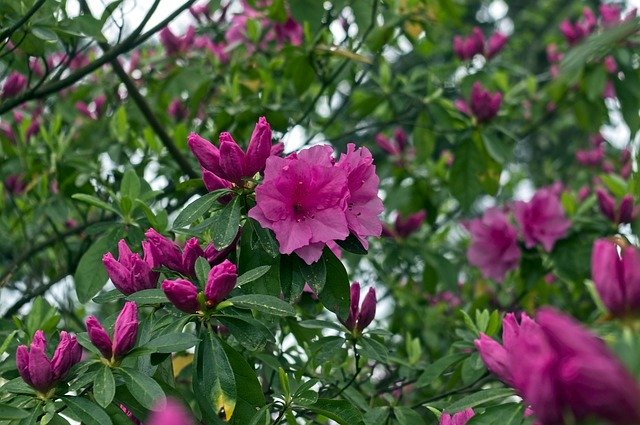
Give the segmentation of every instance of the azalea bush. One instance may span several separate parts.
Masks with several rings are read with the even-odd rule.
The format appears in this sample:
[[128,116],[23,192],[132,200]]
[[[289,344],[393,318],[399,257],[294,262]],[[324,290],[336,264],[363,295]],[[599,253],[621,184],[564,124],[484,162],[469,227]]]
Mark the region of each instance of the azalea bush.
[[137,2],[0,1],[0,422],[4,424],[146,424],[150,425],[243,424],[636,424],[640,423],[640,283],[638,137],[640,126],[640,21],[632,4],[620,1],[496,1],[356,0],[223,1]]

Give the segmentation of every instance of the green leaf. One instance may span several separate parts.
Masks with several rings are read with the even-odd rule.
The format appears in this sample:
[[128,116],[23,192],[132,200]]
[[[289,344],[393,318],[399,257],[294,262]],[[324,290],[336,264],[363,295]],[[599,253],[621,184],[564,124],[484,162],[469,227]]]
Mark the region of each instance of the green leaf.
[[333,420],[342,425],[350,425],[357,424],[363,420],[362,413],[347,401],[343,400],[320,399],[312,405],[307,406],[307,409]]
[[373,338],[368,338],[365,337],[358,339],[358,343],[362,346],[363,352],[366,356],[373,360],[379,361],[384,363],[388,363],[388,350],[386,346]]
[[301,260],[294,254],[290,255],[280,255],[280,283],[285,300],[294,303],[299,299],[303,292],[305,283],[306,283],[299,266]]
[[467,425],[520,425],[524,420],[523,411],[523,405],[520,403],[507,403],[496,406],[487,407],[481,414],[476,413],[467,423]]
[[347,272],[343,264],[329,248],[325,248],[322,257],[320,261],[324,261],[326,270],[326,282],[322,291],[318,295],[319,299],[326,308],[334,313],[343,320],[346,320],[349,313],[350,299],[350,284]]
[[368,252],[357,238],[357,237],[350,233],[345,240],[339,240],[335,242],[343,249],[349,252],[360,255],[366,255]]
[[276,258],[279,254],[279,247],[271,230],[263,228],[260,225],[257,221],[253,219],[248,220],[253,230],[253,234],[257,237],[257,241],[265,252],[272,257]]
[[420,415],[409,407],[397,406],[393,408],[394,414],[400,425],[415,425],[424,424],[424,421]]
[[274,336],[262,322],[257,320],[252,317],[238,316],[217,316],[216,318],[225,326],[229,329],[229,331],[242,346],[251,351],[255,351],[262,350],[266,345],[267,341],[274,341]]
[[0,355],[6,352],[6,351],[13,340],[15,336],[19,331],[18,330],[14,330],[6,337],[2,344],[0,344]]
[[102,263],[102,256],[107,252],[115,250],[117,243],[117,232],[113,231],[96,240],[83,255],[80,260],[74,275],[75,287],[78,299],[82,303],[86,303],[102,289],[106,283],[108,278],[107,273]]
[[197,346],[194,360],[193,377],[192,383],[194,392],[204,418],[209,418],[205,422],[216,422],[217,418],[223,418],[228,420],[232,417],[237,401],[236,381],[229,360],[220,340],[207,329],[203,328],[200,341]]
[[322,258],[321,259],[311,264],[307,264],[299,258],[298,262],[301,273],[304,279],[311,287],[316,293],[320,293],[323,289],[327,278],[327,273],[325,260],[324,262]]
[[173,224],[173,228],[180,228],[188,226],[196,220],[200,218],[211,209],[212,205],[222,196],[230,192],[226,189],[221,189],[206,194],[187,205],[179,214],[176,218]]
[[5,404],[0,404],[0,420],[8,420],[21,419],[29,416],[29,412],[22,409]]
[[455,353],[440,358],[426,367],[424,371],[415,384],[417,388],[420,388],[431,384],[436,379],[452,366],[468,356],[467,354],[459,353]]
[[234,306],[240,308],[254,309],[268,314],[280,316],[295,316],[295,309],[288,303],[274,296],[258,294],[252,294],[248,295],[243,295],[231,298],[226,300]]
[[363,418],[365,424],[370,425],[382,425],[386,424],[389,416],[390,410],[388,407],[384,406],[382,407],[376,407],[366,412]]
[[230,245],[236,237],[240,223],[241,211],[241,202],[239,196],[235,196],[224,208],[212,214],[212,225],[211,229],[212,237],[216,249],[220,250]]
[[99,304],[108,303],[118,300],[126,296],[118,290],[114,289],[109,291],[101,293],[93,298],[92,301]]
[[111,402],[115,394],[115,381],[110,367],[106,366],[101,367],[94,379],[93,393],[96,401],[101,407],[106,408]]
[[291,392],[289,378],[285,371],[281,367],[279,368],[278,369],[278,376],[281,389],[282,389],[285,400],[289,400],[291,395]]
[[258,279],[264,275],[270,270],[271,266],[260,266],[246,272],[239,276],[237,280],[236,287],[239,287],[247,283],[253,282]]
[[457,412],[472,407],[478,406],[491,401],[503,399],[514,395],[514,391],[512,389],[504,388],[496,388],[492,389],[489,389],[474,393],[460,399],[448,406],[445,410],[449,412]]
[[120,189],[120,196],[127,196],[132,199],[136,199],[140,193],[140,180],[135,171],[130,167],[124,174],[121,182]]
[[196,345],[199,340],[197,337],[191,334],[178,332],[163,335],[151,340],[143,345],[144,348],[150,349],[157,353],[170,353],[183,351]]
[[120,211],[111,205],[94,196],[81,193],[76,194],[72,195],[72,199],[73,199],[89,204],[98,208],[112,212],[118,215],[121,215]]
[[200,288],[204,288],[206,285],[208,280],[208,276],[211,269],[211,267],[208,262],[204,257],[197,257],[195,264],[195,268],[196,276],[200,285]]
[[134,293],[126,297],[127,300],[136,302],[138,304],[160,304],[169,302],[164,293],[161,289],[146,289]]
[[111,419],[105,412],[105,411],[96,404],[83,397],[65,396],[61,398],[68,407],[77,417],[82,419],[82,423],[88,425],[112,425]]
[[157,401],[165,396],[164,392],[158,383],[149,376],[134,369],[121,367],[117,370],[127,388],[138,402],[145,408],[150,409],[154,406]]

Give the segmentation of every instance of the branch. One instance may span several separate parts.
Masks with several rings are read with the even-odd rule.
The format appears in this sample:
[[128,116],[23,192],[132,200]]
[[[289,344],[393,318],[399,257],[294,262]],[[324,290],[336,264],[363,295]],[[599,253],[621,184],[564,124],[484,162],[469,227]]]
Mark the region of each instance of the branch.
[[0,40],[4,39],[11,36],[15,31],[29,20],[44,4],[47,0],[39,0],[27,11],[28,12],[12,25],[4,30],[0,34]]
[[177,16],[189,7],[196,0],[188,0],[174,12],[158,24],[143,34],[139,38],[138,36],[147,20],[120,44],[115,46],[110,50],[90,64],[80,69],[61,80],[48,84],[40,89],[27,92],[19,97],[13,98],[1,104],[0,105],[0,115],[27,101],[35,99],[44,98],[65,88],[70,86],[103,65],[118,57],[118,56],[131,50],[151,37]]

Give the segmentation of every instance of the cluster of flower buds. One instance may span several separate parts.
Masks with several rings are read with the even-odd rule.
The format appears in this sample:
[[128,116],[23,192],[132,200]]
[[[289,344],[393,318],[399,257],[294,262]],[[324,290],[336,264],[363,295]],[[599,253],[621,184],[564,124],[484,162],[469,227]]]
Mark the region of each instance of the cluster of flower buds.
[[508,41],[508,37],[499,31],[493,33],[486,42],[482,31],[479,27],[474,27],[469,35],[465,37],[457,35],[453,37],[453,51],[460,60],[469,60],[478,54],[482,54],[487,60],[492,58],[500,52]]
[[134,346],[136,342],[138,331],[137,305],[133,302],[127,302],[116,319],[114,327],[113,338],[111,338],[105,329],[95,316],[90,316],[86,319],[85,323],[89,338],[94,346],[98,349],[105,359],[112,363],[119,362]]
[[408,143],[408,137],[406,132],[401,128],[397,128],[394,132],[393,138],[390,139],[383,134],[379,132],[375,137],[375,141],[378,146],[390,155],[395,156],[400,156],[404,152],[407,147]]
[[361,305],[360,304],[360,284],[357,282],[353,282],[350,288],[350,305],[349,314],[346,320],[341,322],[348,330],[355,334],[359,334],[372,322],[375,317],[377,300],[375,290],[376,289],[370,287]]
[[586,6],[583,10],[583,18],[573,24],[567,20],[562,21],[560,25],[560,30],[567,41],[570,45],[574,45],[589,35],[597,25],[597,18],[591,9]]
[[468,102],[461,99],[456,100],[454,104],[459,111],[467,115],[475,118],[477,122],[481,123],[491,121],[498,114],[502,101],[502,94],[498,92],[493,93],[488,91],[483,88],[480,82],[476,81],[472,87],[470,99]]
[[209,191],[224,188],[230,188],[234,184],[243,186],[243,180],[252,179],[258,173],[264,171],[267,158],[272,154],[272,134],[270,126],[264,116],[260,118],[254,129],[245,153],[227,131],[219,135],[220,148],[193,132],[188,139],[188,145],[200,164],[205,185]]
[[47,355],[47,342],[42,330],[37,330],[28,349],[25,345],[21,345],[17,348],[16,357],[16,364],[20,375],[26,383],[42,394],[46,394],[56,385],[59,380],[63,379],[71,367],[80,361],[82,353],[82,349],[78,343],[75,336],[69,334],[65,331],[61,331],[60,336],[60,340],[50,361]]
[[132,252],[124,240],[120,240],[118,244],[119,255],[117,261],[110,252],[105,254],[102,259],[103,264],[109,277],[117,289],[125,295],[129,295],[135,292],[147,289],[152,289],[156,287],[159,273],[153,270],[160,266],[159,257],[153,251],[149,242],[143,240],[142,245],[144,258]]
[[237,279],[237,270],[236,265],[227,260],[226,260],[210,269],[203,293],[199,291],[196,285],[187,279],[164,280],[161,286],[165,294],[175,307],[187,313],[193,314],[199,311],[206,311],[214,308],[229,295],[235,286]]
[[1,98],[5,99],[14,97],[26,88],[28,80],[25,76],[20,73],[16,71],[12,71],[5,80],[2,86],[2,91]]
[[188,51],[193,45],[195,38],[195,29],[193,26],[189,26],[185,34],[180,37],[174,34],[169,27],[166,27],[161,30],[159,34],[160,41],[168,55],[174,55]]
[[637,217],[639,210],[634,204],[634,200],[631,194],[624,195],[618,206],[612,195],[610,195],[604,188],[596,188],[596,195],[599,207],[603,215],[609,219],[612,223],[617,224],[631,223]]
[[513,313],[507,314],[503,320],[502,344],[483,334],[474,342],[486,367],[501,380],[515,389],[524,400],[531,405],[535,418],[544,424],[563,424],[571,415],[577,424],[589,417],[596,417],[614,424],[629,424],[640,423],[640,389],[634,379],[604,343],[573,319],[551,308],[544,308],[537,312],[535,321],[522,312],[518,321]]

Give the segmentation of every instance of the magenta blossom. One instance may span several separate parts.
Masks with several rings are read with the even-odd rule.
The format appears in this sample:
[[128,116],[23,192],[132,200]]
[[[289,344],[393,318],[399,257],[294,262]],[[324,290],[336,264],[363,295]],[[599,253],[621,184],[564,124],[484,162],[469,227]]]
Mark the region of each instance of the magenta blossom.
[[539,311],[535,321],[522,312],[520,323],[511,312],[503,320],[503,345],[483,334],[474,342],[486,367],[499,378],[517,391],[531,407],[536,418],[544,425],[563,425],[569,413],[578,422],[591,417],[597,417],[615,424],[625,424],[640,423],[640,389],[634,379],[604,343],[571,318],[551,308],[544,308]]
[[343,325],[352,332],[360,333],[372,322],[375,317],[377,300],[376,297],[376,293],[374,288],[370,288],[361,305],[360,302],[360,285],[358,282],[354,282],[350,287],[350,308],[348,318],[344,321],[340,320]]
[[139,254],[134,254],[123,239],[118,242],[118,257],[117,261],[109,251],[103,256],[102,261],[109,277],[117,289],[125,295],[129,295],[140,290],[156,288],[159,273],[153,270],[160,266],[157,254],[155,255],[149,243],[143,240],[142,245],[144,257],[142,259]]
[[175,121],[178,122],[183,120],[187,117],[189,112],[187,108],[182,101],[178,98],[174,98],[169,104],[167,110],[167,115]]
[[539,242],[547,252],[551,251],[557,240],[564,238],[572,223],[567,219],[561,204],[557,191],[554,191],[552,187],[544,188],[538,190],[529,202],[518,201],[514,203],[513,209],[515,218],[521,230],[527,248],[531,248]]
[[242,184],[243,180],[254,178],[256,173],[263,172],[268,158],[271,153],[272,144],[271,140],[272,136],[271,128],[265,117],[260,117],[252,133],[246,152],[241,149],[229,132],[222,132],[219,137],[220,144],[219,148],[195,133],[191,133],[188,139],[188,145],[203,169],[208,171],[223,181],[214,184],[211,176],[207,176],[212,186],[229,187],[231,183]]
[[487,59],[491,59],[501,51],[508,41],[508,37],[502,33],[496,30],[490,37],[487,43],[486,49],[484,54]]
[[346,172],[348,191],[346,215],[350,232],[356,236],[366,250],[368,246],[367,236],[380,236],[382,231],[382,225],[378,216],[384,209],[381,199],[377,196],[379,181],[370,151],[365,146],[356,150],[354,143],[348,143],[346,153],[341,154],[340,160],[336,163],[336,167],[342,169]]
[[387,153],[394,156],[398,156],[402,154],[405,150],[407,146],[408,137],[405,131],[401,128],[397,128],[394,133],[393,138],[387,138],[383,133],[378,133],[374,138],[377,145]]
[[164,266],[185,276],[195,276],[195,263],[198,257],[204,257],[204,252],[195,237],[188,240],[182,250],[174,241],[165,238],[154,229],[150,228],[145,234],[154,256]]
[[638,215],[638,209],[635,205],[633,196],[629,194],[624,195],[618,206],[615,200],[607,191],[602,188],[596,188],[596,195],[601,212],[612,222],[615,224],[632,223]]
[[459,59],[464,60],[472,59],[477,54],[481,54],[484,50],[484,35],[479,27],[474,27],[471,34],[465,37],[463,37],[456,35],[453,40],[453,48],[454,52]]
[[167,54],[172,55],[185,52],[189,50],[193,44],[195,37],[195,29],[193,26],[189,26],[186,33],[181,37],[176,36],[168,26],[162,29],[159,34],[160,41],[164,47]]
[[149,425],[193,425],[194,422],[191,416],[182,404],[172,399],[167,399],[158,403],[154,408],[147,421],[144,422]]
[[205,304],[203,307],[198,300],[199,292],[198,288],[191,282],[185,279],[165,280],[162,284],[162,289],[169,300],[177,308],[187,313],[193,314],[200,310],[214,308],[229,295],[234,288],[237,281],[237,266],[228,260],[224,260],[223,262],[211,268],[207,278],[203,295]]
[[415,213],[405,216],[398,214],[394,223],[395,234],[401,238],[405,238],[418,230],[424,222],[426,215],[426,210],[422,210]]
[[4,99],[10,98],[15,96],[25,89],[27,85],[27,77],[16,71],[12,71],[9,75],[5,80],[2,87],[2,93],[1,97]]
[[60,331],[60,340],[51,359],[47,357],[47,343],[42,329],[35,332],[29,349],[26,345],[21,345],[17,348],[16,357],[16,364],[19,374],[26,383],[41,393],[46,393],[56,385],[68,372],[71,367],[80,361],[82,354],[82,350],[77,341],[75,336],[69,334],[65,331]]
[[464,425],[474,416],[474,412],[472,408],[468,408],[452,415],[448,413],[443,412],[439,420],[439,425]]
[[314,146],[286,158],[270,157],[267,161],[263,183],[256,188],[256,197],[257,205],[249,211],[249,216],[255,219],[264,227],[273,230],[279,243],[281,253],[288,254],[295,252],[308,264],[318,260],[326,243],[333,240],[344,240],[349,234],[349,222],[346,214],[347,202],[350,196],[345,167],[334,166],[331,156],[333,149],[328,146]]
[[637,248],[630,246],[620,248],[620,255],[618,251],[618,246],[610,240],[600,239],[594,242],[591,259],[591,271],[593,281],[603,303],[612,314],[618,316],[623,316],[629,313],[639,312],[640,307],[640,253]]
[[469,102],[459,99],[455,101],[455,107],[461,112],[470,116],[474,116],[479,123],[491,121],[498,114],[502,101],[502,94],[498,92],[493,93],[485,90],[482,86],[480,82],[476,81],[473,85]]
[[96,346],[105,359],[112,361],[118,361],[132,349],[136,342],[138,331],[137,307],[134,302],[128,301],[125,305],[116,319],[114,329],[113,338],[111,338],[105,329],[95,316],[90,316],[86,319],[85,323],[89,338],[94,346]]
[[502,282],[507,271],[517,267],[521,257],[521,253],[517,243],[517,231],[509,222],[504,213],[495,208],[489,208],[484,214],[482,218],[469,221],[467,226],[471,236],[471,243],[467,251],[467,257],[469,262],[480,269],[484,276]]
[[573,24],[567,20],[562,21],[560,25],[560,30],[563,35],[569,44],[572,45],[576,44],[589,35],[595,27],[597,23],[596,17],[591,9],[586,6],[583,10],[583,18]]

